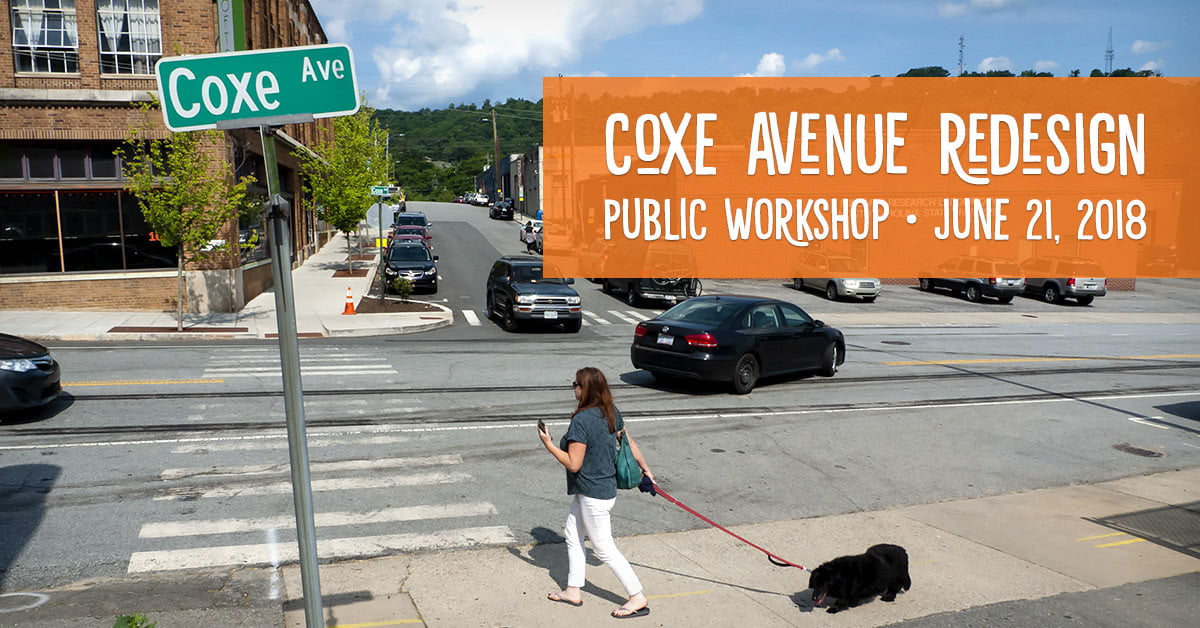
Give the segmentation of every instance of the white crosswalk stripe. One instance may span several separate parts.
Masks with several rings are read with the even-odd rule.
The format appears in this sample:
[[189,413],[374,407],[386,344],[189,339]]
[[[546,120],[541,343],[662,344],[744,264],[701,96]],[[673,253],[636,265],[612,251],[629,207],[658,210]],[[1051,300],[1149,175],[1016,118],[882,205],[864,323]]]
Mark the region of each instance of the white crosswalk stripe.
[[584,315],[593,319],[599,324],[604,325],[611,325],[611,322],[588,310],[583,310]]
[[[472,478],[468,474],[456,472],[447,473],[436,472],[413,475],[356,477],[352,478],[316,479],[311,481],[311,491],[318,492],[352,490],[455,483],[464,482]],[[288,481],[263,484],[245,484],[233,486],[220,486],[208,488],[185,487],[168,489],[165,495],[154,496],[155,501],[207,498],[288,494],[292,493],[292,483]]]
[[467,309],[469,310],[461,310],[462,313],[467,322],[471,326],[480,326],[481,322],[475,311]]
[[[391,508],[364,513],[344,512],[316,513],[313,518],[318,528],[437,519],[443,519],[497,514],[495,507],[489,502],[416,506]],[[296,523],[294,514],[256,519],[231,519],[148,523],[143,525],[139,533],[139,538],[162,538],[247,532],[270,529],[295,529]]]
[[[336,377],[354,375],[381,375],[390,376],[399,375],[388,357],[371,352],[333,348],[310,349],[304,351],[299,359],[302,376],[308,377],[327,376]],[[261,378],[281,376],[281,363],[278,350],[271,347],[236,347],[212,357],[205,366],[202,377],[222,379],[233,378]]]
[[[462,460],[461,456],[456,454],[416,458],[401,458],[339,461],[333,462],[314,462],[309,464],[310,472],[314,473],[334,471],[390,469],[455,464],[461,464]],[[290,470],[288,464],[267,464],[217,468],[182,468],[166,469],[160,473],[160,480],[173,480],[192,477],[208,477],[257,475],[275,473],[286,473]]]
[[643,321],[650,320],[650,317],[645,315],[640,312],[634,311],[626,311],[627,315],[638,320],[639,321]]
[[[340,559],[383,555],[391,552],[446,549],[482,545],[495,545],[515,542],[515,538],[508,526],[489,526],[449,530],[430,534],[401,534],[346,538],[322,539],[317,548],[319,559]],[[128,573],[177,570],[234,565],[270,565],[273,561],[292,562],[298,560],[298,547],[295,543],[226,546],[192,549],[137,552],[130,556]]]
[[[208,443],[200,445],[182,445],[171,449],[172,454],[189,454],[213,452],[234,451],[287,450],[288,446],[286,434],[280,434],[271,440],[261,439],[250,441],[239,441],[224,443],[220,442]],[[340,439],[342,438],[321,438],[308,440],[307,445],[309,449],[326,447],[341,446],[349,444],[358,445],[384,445],[404,443],[411,439],[406,436],[376,436],[374,437]]]
[[634,324],[639,321],[629,317],[618,311],[608,311],[608,313],[623,321],[627,323]]

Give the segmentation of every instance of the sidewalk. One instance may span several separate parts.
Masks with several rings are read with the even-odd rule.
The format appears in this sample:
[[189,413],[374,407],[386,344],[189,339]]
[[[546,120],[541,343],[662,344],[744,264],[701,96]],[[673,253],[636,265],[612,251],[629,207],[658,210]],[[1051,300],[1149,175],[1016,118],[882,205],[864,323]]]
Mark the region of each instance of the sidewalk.
[[[40,341],[151,340],[191,340],[245,338],[273,338],[277,333],[275,291],[271,288],[252,299],[239,313],[184,313],[184,332],[177,332],[175,312],[76,312],[0,310],[0,331]],[[376,277],[378,261],[355,261],[354,268],[369,270],[365,277],[335,277],[333,273],[346,268],[346,251],[344,238],[334,238],[292,273],[297,332],[301,336],[364,336],[397,334],[428,330],[452,324],[452,311],[437,304],[441,312],[344,315],[348,287],[356,304],[365,296]]]
[[[1068,592],[1087,592],[1200,571],[1200,466],[1172,472],[980,498],[800,520],[778,521],[737,527],[734,531],[810,568],[839,555],[861,552],[874,543],[893,542],[908,548],[913,588],[890,604],[876,600],[833,617],[812,606],[807,573],[772,566],[757,552],[712,528],[617,539],[644,584],[653,612],[635,626],[874,626],[1007,601],[1040,599]],[[566,549],[559,543],[390,556],[322,565],[320,571],[327,626],[613,626],[609,614],[625,597],[612,572],[590,556],[583,608],[548,602],[544,595],[565,584]],[[111,626],[115,614],[142,611],[161,626],[304,626],[299,567],[290,564],[279,571],[255,567],[157,574],[125,580],[93,581],[39,593],[50,597],[38,608],[0,615],[0,624],[27,626]],[[656,498],[628,491],[620,496],[613,523],[619,531],[622,517],[636,517],[639,502]],[[545,524],[557,530],[561,520]]]

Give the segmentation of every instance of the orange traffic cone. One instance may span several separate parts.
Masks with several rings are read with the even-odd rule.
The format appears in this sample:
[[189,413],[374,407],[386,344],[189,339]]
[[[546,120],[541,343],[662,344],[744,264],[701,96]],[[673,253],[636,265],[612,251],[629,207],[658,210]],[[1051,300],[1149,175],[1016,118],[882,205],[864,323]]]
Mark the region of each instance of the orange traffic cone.
[[356,313],[353,300],[352,291],[352,287],[348,286],[347,291],[346,303],[344,308],[343,315],[355,315]]

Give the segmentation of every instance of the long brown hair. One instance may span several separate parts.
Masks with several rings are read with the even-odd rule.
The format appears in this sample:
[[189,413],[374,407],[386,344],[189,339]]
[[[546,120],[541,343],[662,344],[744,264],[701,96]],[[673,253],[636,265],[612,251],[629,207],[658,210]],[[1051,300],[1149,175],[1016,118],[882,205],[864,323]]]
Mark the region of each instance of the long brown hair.
[[610,434],[616,432],[615,421],[615,410],[611,392],[604,374],[598,369],[594,367],[585,367],[578,370],[575,375],[575,381],[580,385],[581,393],[574,415],[588,408],[598,408],[606,418]]

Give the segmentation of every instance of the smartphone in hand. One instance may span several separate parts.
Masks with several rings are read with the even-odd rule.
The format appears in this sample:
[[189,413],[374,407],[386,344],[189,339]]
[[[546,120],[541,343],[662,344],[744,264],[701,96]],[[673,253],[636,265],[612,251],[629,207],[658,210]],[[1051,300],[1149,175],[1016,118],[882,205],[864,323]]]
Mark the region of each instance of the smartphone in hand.
[[539,418],[538,423],[538,431],[543,433],[547,432],[547,429],[545,424],[543,420]]

